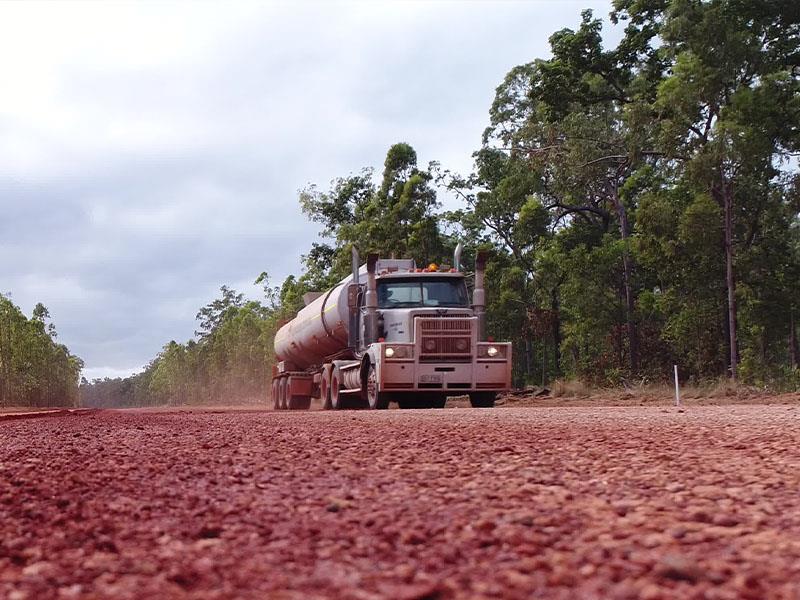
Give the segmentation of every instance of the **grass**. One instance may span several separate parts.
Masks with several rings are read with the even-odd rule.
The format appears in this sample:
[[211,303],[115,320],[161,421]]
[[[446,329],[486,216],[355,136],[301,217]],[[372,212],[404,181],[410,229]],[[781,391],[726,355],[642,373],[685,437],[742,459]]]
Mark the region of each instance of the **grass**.
[[[668,400],[673,399],[675,394],[674,384],[665,382],[657,383],[649,383],[645,381],[620,387],[605,387],[593,386],[577,379],[558,379],[550,387],[550,397],[562,399],[599,399],[612,397],[632,403],[643,403]],[[710,400],[745,401],[775,395],[774,392],[722,378],[698,383],[680,385],[681,400],[693,400],[697,401]]]

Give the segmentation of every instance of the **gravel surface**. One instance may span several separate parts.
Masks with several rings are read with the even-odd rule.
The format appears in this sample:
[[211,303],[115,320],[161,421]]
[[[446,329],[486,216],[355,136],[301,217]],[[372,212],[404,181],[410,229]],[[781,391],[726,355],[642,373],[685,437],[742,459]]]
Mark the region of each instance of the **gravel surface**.
[[666,598],[800,598],[800,409],[792,405],[676,408],[647,407],[353,412],[105,412],[0,423],[0,598],[354,598]]

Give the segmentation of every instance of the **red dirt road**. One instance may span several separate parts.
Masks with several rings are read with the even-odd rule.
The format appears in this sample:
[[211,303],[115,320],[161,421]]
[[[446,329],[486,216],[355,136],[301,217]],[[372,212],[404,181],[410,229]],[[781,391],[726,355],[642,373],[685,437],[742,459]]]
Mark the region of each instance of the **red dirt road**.
[[790,405],[674,408],[585,408],[293,413],[195,412],[106,412],[0,423],[0,598],[356,598],[781,598],[800,598],[800,409]]

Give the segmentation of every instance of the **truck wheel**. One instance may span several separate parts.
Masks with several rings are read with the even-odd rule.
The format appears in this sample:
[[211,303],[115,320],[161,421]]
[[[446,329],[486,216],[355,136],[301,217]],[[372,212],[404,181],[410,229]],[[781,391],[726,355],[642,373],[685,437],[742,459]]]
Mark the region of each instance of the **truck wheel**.
[[331,369],[327,368],[323,370],[320,386],[320,392],[323,410],[329,410],[332,408],[331,401],[331,380],[332,374]]
[[496,396],[496,392],[474,392],[469,394],[471,406],[474,408],[489,408],[494,407]]
[[387,393],[378,391],[378,384],[375,364],[370,364],[366,380],[365,391],[367,405],[369,409],[376,410],[383,410],[388,408],[390,400]]
[[279,391],[279,379],[273,379],[271,389],[271,396],[273,403],[273,410],[280,410]]
[[285,410],[288,408],[287,403],[287,398],[288,388],[287,384],[289,379],[283,376],[279,381],[279,410]]
[[338,370],[334,370],[331,375],[330,386],[330,391],[329,391],[331,402],[331,408],[335,410],[341,410],[345,408],[343,394],[340,393],[340,387],[339,374]]

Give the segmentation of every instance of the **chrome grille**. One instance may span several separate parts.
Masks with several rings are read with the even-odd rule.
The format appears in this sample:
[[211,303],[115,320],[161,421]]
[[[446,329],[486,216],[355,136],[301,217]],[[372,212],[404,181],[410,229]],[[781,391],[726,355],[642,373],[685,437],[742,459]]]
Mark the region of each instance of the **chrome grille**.
[[470,362],[472,355],[472,318],[418,318],[420,338],[419,350],[421,362]]

